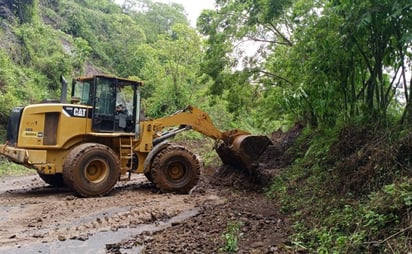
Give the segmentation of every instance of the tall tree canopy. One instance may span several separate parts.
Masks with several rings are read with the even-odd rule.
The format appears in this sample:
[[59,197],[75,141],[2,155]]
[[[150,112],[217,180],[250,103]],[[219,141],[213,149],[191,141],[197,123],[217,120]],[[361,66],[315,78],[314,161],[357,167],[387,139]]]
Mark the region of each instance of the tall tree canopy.
[[[371,0],[361,1],[304,1],[300,0],[282,1],[271,0],[249,1],[224,0],[218,1],[216,11],[204,11],[198,21],[199,30],[207,37],[208,43],[203,69],[215,82],[211,93],[221,94],[241,84],[253,87],[248,94],[259,89],[262,93],[262,102],[266,106],[257,112],[257,117],[273,119],[284,117],[303,120],[316,126],[320,124],[333,125],[340,119],[349,119],[359,117],[367,119],[386,116],[389,109],[403,110],[406,120],[410,114],[410,82],[405,74],[410,66],[411,49],[411,33],[410,28],[412,24],[411,4],[408,0],[390,1]],[[237,61],[240,55],[232,49],[246,40],[253,40],[257,56],[244,58],[241,69]],[[400,101],[399,90],[407,102],[405,108]],[[235,83],[240,79],[232,77],[243,77],[243,82]]]

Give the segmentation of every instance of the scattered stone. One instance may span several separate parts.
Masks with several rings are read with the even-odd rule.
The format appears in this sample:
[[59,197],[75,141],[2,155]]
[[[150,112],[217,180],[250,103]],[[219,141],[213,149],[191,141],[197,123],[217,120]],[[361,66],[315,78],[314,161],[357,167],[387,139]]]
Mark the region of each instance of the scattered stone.
[[78,197],[72,196],[74,195],[70,195],[66,197],[67,202],[68,201],[74,200]]
[[31,235],[33,238],[42,238],[45,236],[43,234],[39,233],[35,233]]
[[80,234],[82,235],[79,235],[76,239],[80,241],[85,241],[89,239],[89,236],[84,234]]

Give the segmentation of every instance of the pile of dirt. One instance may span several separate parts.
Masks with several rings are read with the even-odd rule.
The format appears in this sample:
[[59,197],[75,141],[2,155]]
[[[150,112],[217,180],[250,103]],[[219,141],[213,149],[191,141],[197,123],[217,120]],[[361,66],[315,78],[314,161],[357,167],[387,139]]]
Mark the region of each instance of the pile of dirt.
[[[406,136],[398,142],[394,142],[393,138],[383,130],[377,130],[370,126],[353,126],[349,125],[341,130],[338,137],[338,141],[331,146],[329,160],[331,170],[330,185],[330,189],[338,194],[349,193],[355,193],[358,195],[367,195],[371,192],[380,189],[382,185],[392,183],[397,177],[395,172],[402,171],[408,171],[412,157],[410,151],[412,151],[412,139],[410,135]],[[401,174],[409,174],[407,172]]]
[[241,170],[230,165],[223,165],[217,168],[215,176],[211,181],[212,184],[219,186],[230,186],[240,190],[246,190],[258,192],[263,192],[272,182],[273,178],[279,174],[279,171],[292,163],[294,157],[287,153],[288,149],[293,145],[301,133],[303,128],[302,124],[296,123],[295,126],[285,133],[280,129],[279,129],[271,134],[270,138],[273,144],[269,145],[265,151],[261,156],[255,168],[250,171]]
[[[207,203],[201,205],[199,214],[179,224],[176,224],[166,230],[153,234],[143,234],[136,237],[132,242],[144,243],[145,249],[145,253],[214,253],[225,252],[228,248],[233,247],[237,249],[237,253],[287,253],[286,245],[288,233],[286,229],[289,228],[285,219],[279,214],[279,210],[276,203],[267,199],[263,196],[255,193],[250,193],[234,192],[228,189],[224,189],[219,195],[228,198],[225,203],[216,205]],[[231,227],[237,227],[237,232],[233,235],[226,235],[226,237],[236,236],[237,244],[233,246],[229,246],[225,239],[225,234],[230,234]]]

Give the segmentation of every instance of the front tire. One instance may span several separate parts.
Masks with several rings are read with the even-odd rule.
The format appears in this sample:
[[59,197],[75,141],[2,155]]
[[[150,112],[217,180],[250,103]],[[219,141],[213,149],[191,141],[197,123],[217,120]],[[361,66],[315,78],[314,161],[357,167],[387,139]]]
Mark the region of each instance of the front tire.
[[145,173],[144,174],[147,179],[148,180],[153,183],[153,179],[152,174],[149,170],[149,172]]
[[154,157],[151,170],[151,176],[157,188],[158,188],[163,192],[167,192],[188,193],[199,181],[201,164],[196,155],[182,146],[178,145],[171,145],[162,150]]
[[101,144],[93,143],[84,143],[72,149],[72,150],[66,158],[63,165],[63,174],[64,182],[83,197],[93,197],[106,195],[111,191],[119,178],[120,174],[120,163],[118,158],[111,148]]

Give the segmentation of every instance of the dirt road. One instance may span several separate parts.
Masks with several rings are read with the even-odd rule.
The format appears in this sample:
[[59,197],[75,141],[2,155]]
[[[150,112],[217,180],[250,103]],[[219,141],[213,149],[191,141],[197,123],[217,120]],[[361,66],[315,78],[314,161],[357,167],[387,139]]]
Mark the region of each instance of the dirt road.
[[127,182],[119,182],[114,190],[109,196],[97,198],[78,198],[69,190],[62,188],[51,188],[36,175],[31,176],[11,177],[0,177],[0,253],[62,253],[63,249],[65,253],[106,253],[106,244],[118,242],[142,231],[155,231],[166,227],[170,224],[194,215],[198,212],[197,207],[202,204],[209,203],[220,203],[219,198],[211,192],[202,194],[196,193],[188,195],[161,194],[142,176],[138,176]]
[[[97,198],[78,198],[69,190],[62,188],[58,189],[49,187],[37,175],[0,178],[0,253],[22,254],[27,253],[221,253],[235,247],[238,253],[292,253],[287,246],[287,220],[280,215],[276,202],[267,198],[261,193],[239,187],[243,180],[234,174],[227,174],[218,178],[206,177],[204,173],[197,187],[188,195],[161,194],[142,176],[137,176],[128,182],[119,182],[109,196]],[[227,237],[236,236],[236,245],[228,245]],[[236,232],[229,231],[236,228]]]

